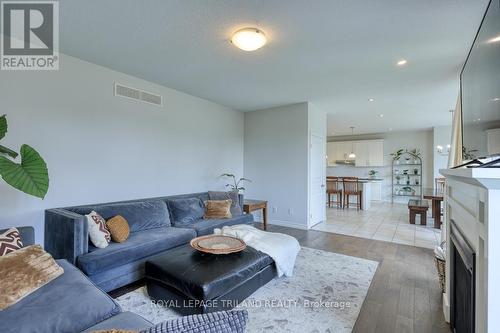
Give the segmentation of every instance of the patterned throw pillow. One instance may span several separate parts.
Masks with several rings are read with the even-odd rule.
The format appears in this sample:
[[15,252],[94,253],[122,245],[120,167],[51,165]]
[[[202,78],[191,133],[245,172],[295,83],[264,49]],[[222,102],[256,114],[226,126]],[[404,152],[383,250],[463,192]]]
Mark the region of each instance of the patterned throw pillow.
[[121,243],[128,239],[130,231],[128,223],[126,219],[120,215],[111,218],[106,221],[106,226],[109,231],[111,235],[112,240],[115,242]]
[[88,227],[88,233],[91,241],[96,247],[100,248],[104,248],[108,246],[111,240],[111,236],[109,232],[106,227],[106,222],[99,214],[94,211],[93,210],[90,214],[86,215]]
[[206,209],[204,217],[206,219],[218,219],[233,218],[230,210],[232,202],[229,198],[228,200],[209,200],[205,201],[205,207]]
[[185,316],[160,323],[146,330],[139,332],[142,333],[177,333],[181,332],[188,333],[244,333],[248,319],[248,312],[245,310],[233,310],[231,311],[223,311],[204,314]]
[[23,246],[20,233],[19,232],[17,228],[10,228],[5,232],[1,234],[0,235],[0,256],[2,256],[14,251],[17,250],[21,249]]

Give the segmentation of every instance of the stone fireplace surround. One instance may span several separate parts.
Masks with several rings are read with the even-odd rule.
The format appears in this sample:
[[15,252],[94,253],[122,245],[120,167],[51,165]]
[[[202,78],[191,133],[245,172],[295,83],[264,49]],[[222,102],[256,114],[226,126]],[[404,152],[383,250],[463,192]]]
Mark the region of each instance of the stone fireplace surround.
[[450,267],[452,252],[450,248],[451,241],[450,236],[452,228],[456,228],[463,237],[475,255],[475,275],[473,279],[475,287],[473,291],[475,314],[474,320],[475,324],[471,331],[479,333],[486,332],[493,332],[500,329],[500,212],[500,169],[496,168],[482,169],[444,169],[439,171],[446,177],[445,198],[445,222],[443,229],[447,244],[446,283],[446,290],[443,296],[443,309],[446,320],[450,322],[450,302],[451,298]]

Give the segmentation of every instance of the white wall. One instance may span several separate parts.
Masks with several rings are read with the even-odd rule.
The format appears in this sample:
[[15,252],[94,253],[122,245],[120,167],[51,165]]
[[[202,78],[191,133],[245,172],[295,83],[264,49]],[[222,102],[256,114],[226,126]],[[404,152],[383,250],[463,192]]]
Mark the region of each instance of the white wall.
[[307,228],[308,200],[308,139],[309,135],[308,120],[308,103],[300,103],[292,105],[250,112],[245,113],[244,166],[245,177],[250,178],[253,182],[247,186],[246,197],[251,198],[268,200],[269,217],[270,223],[286,225],[299,228]]
[[[421,150],[423,163],[423,187],[433,187],[433,130],[421,130],[419,131],[410,131],[392,132],[381,134],[366,135],[330,137],[329,141],[363,140],[380,139],[384,139],[384,167],[359,167],[345,166],[327,167],[327,175],[332,176],[348,176],[367,177],[369,170],[373,169],[379,171],[377,178],[383,178],[382,185],[382,200],[391,201],[391,164],[392,158],[389,154],[401,148],[413,149],[417,148]],[[396,202],[401,200],[394,199]]]
[[[442,126],[438,127],[433,127],[433,155],[434,159],[433,172],[433,178],[443,177],[439,172],[439,169],[446,169],[448,166],[448,162],[449,154],[447,151],[447,145],[451,145],[451,134],[452,130],[451,126]],[[443,153],[437,153],[437,146],[443,146]]]
[[[41,153],[48,165],[50,176],[50,189],[44,201],[16,191],[0,180],[0,228],[17,225],[35,225],[38,243],[43,243],[43,212],[45,208],[176,194],[223,188],[224,182],[217,177],[225,171],[243,175],[243,140],[244,118],[243,114],[217,104],[70,57],[62,56],[60,71],[1,71],[0,76],[0,97],[1,113],[7,113],[10,131],[1,143],[16,150],[24,143],[31,145]],[[162,108],[113,96],[113,81],[161,94],[164,98],[164,104]]]

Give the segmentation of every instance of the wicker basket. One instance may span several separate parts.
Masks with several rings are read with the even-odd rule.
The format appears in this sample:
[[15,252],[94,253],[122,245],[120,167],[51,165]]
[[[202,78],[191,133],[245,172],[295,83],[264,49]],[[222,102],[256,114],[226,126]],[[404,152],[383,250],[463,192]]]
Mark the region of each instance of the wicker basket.
[[446,275],[445,270],[445,261],[435,257],[434,259],[438,274],[439,282],[441,290],[444,294],[445,290]]

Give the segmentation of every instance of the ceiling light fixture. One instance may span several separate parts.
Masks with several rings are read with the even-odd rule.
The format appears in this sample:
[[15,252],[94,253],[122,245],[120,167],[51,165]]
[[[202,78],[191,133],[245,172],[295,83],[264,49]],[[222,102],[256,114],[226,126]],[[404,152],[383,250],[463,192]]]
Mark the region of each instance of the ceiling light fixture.
[[373,98],[369,98],[368,100],[369,102],[373,102],[376,100]]
[[384,117],[384,114],[380,114],[379,117],[382,118]]
[[240,49],[246,51],[254,51],[262,47],[266,44],[267,40],[265,33],[263,31],[256,28],[244,28],[239,30],[234,33],[231,39],[231,43]]
[[498,36],[497,36],[488,40],[487,43],[489,44],[493,43],[500,42],[500,35]]
[[399,66],[402,66],[407,64],[407,60],[403,59],[397,62],[398,67]]
[[[356,157],[356,156],[354,152],[354,145],[352,142],[351,152],[348,156],[349,159],[355,159]],[[354,127],[350,127],[351,129],[351,133],[353,136]]]

